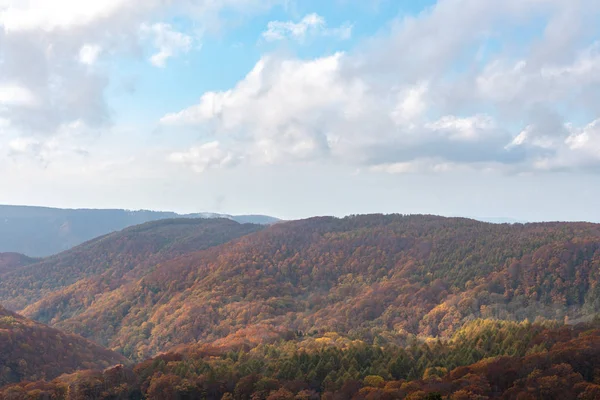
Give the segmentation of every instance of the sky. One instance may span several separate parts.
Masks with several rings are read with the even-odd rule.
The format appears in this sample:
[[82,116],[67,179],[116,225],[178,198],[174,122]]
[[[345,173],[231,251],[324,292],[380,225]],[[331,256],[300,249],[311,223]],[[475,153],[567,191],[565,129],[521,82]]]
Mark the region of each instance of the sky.
[[474,217],[506,217],[522,221],[565,220],[600,221],[600,23],[600,1],[594,0],[99,0],[0,0],[0,203],[75,208],[116,208],[273,215],[282,218],[369,213],[419,213]]

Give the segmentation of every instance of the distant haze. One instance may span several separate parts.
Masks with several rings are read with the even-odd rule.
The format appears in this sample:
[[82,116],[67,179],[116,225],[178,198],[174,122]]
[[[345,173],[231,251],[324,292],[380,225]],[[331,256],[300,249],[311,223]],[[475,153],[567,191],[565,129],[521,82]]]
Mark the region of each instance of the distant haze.
[[235,216],[215,213],[179,214],[172,212],[162,212],[141,210],[137,211],[123,210],[67,209],[21,206],[6,206],[0,205],[0,253],[13,252],[24,254],[33,257],[41,257],[51,255],[66,250],[93,238],[124,229],[129,226],[151,221],[172,218],[226,218],[242,223],[270,224],[278,221],[277,218],[260,215],[245,215]]

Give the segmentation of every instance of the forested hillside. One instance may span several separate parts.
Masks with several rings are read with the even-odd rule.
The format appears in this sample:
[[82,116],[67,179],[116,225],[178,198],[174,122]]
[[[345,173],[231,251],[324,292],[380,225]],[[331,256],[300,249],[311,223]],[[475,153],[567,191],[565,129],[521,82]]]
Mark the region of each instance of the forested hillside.
[[243,215],[237,216],[212,213],[191,214],[181,215],[171,212],[116,210],[74,209],[61,209],[42,207],[14,206],[0,205],[0,252],[15,252],[34,257],[42,257],[56,254],[100,236],[124,229],[128,227],[152,221],[179,218],[226,218],[242,223],[248,223],[267,224],[277,222],[276,218],[259,215]]
[[180,255],[218,245],[239,237],[262,229],[262,225],[242,224],[226,219],[178,219],[151,222],[98,238],[66,252],[39,261],[6,273],[0,273],[0,303],[7,308],[17,311],[43,298],[46,306],[45,314],[36,314],[34,310],[28,310],[27,314],[37,320],[49,322],[51,313],[72,314],[89,304],[97,295],[120,287],[127,282],[138,279],[160,263]]
[[169,220],[152,222],[107,235],[53,257],[36,260],[13,254],[0,256],[0,300],[59,329],[80,334],[139,362],[135,367],[112,365],[125,359],[78,336],[71,336],[3,310],[0,320],[3,383],[18,383],[0,389],[0,399],[233,399],[237,400],[368,399],[596,399],[600,394],[600,324],[594,317],[600,310],[600,225],[584,223],[560,223],[496,225],[472,220],[431,216],[367,215],[340,219],[327,217],[282,223],[267,227],[224,220]]
[[150,400],[181,399],[270,400],[397,400],[463,400],[506,399],[525,400],[548,399],[565,400],[569,399],[594,400],[600,398],[600,332],[597,322],[570,327],[552,323],[538,324],[475,320],[467,324],[446,341],[413,341],[403,348],[393,345],[377,346],[335,335],[317,336],[296,336],[271,344],[264,344],[242,349],[226,349],[204,345],[185,347],[140,363],[132,368],[119,366],[102,371],[84,371],[62,376],[50,382],[23,383],[0,389],[0,397],[8,399],[121,399],[144,398]]
[[469,220],[430,216],[371,215],[343,218],[319,218],[278,224],[225,244],[162,261],[149,273],[106,291],[100,296],[77,300],[85,290],[49,290],[41,301],[25,310],[26,315],[51,323],[58,328],[83,335],[139,361],[176,345],[196,342],[213,343],[254,343],[265,337],[283,337],[288,331],[308,334],[338,332],[369,343],[403,345],[414,337],[450,337],[468,321],[479,318],[518,320],[542,318],[564,321],[589,318],[598,311],[600,268],[600,226],[586,223],[563,223],[496,225]]
[[0,275],[5,273],[36,262],[37,260],[18,253],[0,253]]
[[[78,336],[64,333],[44,325],[34,322],[0,307],[0,386],[24,380],[53,379],[64,373],[70,373],[80,369],[102,369],[115,364],[127,362],[123,356],[103,348]],[[2,399],[9,398],[1,395]]]

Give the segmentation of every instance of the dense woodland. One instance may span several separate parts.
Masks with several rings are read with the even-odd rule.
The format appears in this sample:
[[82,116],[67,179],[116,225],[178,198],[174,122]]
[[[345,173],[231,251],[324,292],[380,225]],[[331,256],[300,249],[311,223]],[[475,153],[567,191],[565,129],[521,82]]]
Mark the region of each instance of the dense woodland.
[[[67,253],[75,272],[61,275],[66,265],[47,261],[44,267],[30,266],[1,280],[0,298],[12,298],[2,287],[19,292],[7,304],[26,316],[84,336],[138,361],[177,345],[200,341],[208,343],[229,338],[239,340],[240,332],[261,335],[264,330],[278,327],[305,332],[343,332],[353,338],[369,342],[404,344],[411,337],[449,337],[467,321],[479,318],[493,318],[518,321],[537,318],[578,320],[598,310],[600,267],[600,226],[592,224],[560,224],[494,225],[466,219],[451,219],[432,216],[369,215],[342,219],[320,218],[278,224],[245,236],[229,221],[211,221],[226,233],[235,227],[236,240],[199,251],[173,251],[171,246],[159,252],[159,260],[147,257],[154,249],[146,238],[138,239],[124,232],[132,246],[127,248],[105,238],[106,247],[117,246],[112,252],[102,248],[96,253]],[[101,274],[90,279],[74,279],[81,268]],[[105,254],[114,254],[116,260],[135,260],[128,263],[105,261]],[[48,277],[47,270],[58,272]],[[28,271],[40,274],[38,279]],[[146,235],[154,236],[151,228]]]
[[32,263],[36,262],[37,260],[18,253],[0,253],[0,275],[17,269]]
[[377,346],[338,337],[294,338],[252,348],[229,350],[207,345],[197,345],[162,355],[130,367],[121,365],[102,370],[90,370],[64,375],[52,381],[23,382],[0,389],[1,399],[147,399],[152,400],[179,399],[275,400],[416,399],[426,400],[443,399],[463,400],[472,399],[571,399],[592,400],[600,397],[600,331],[597,324],[558,327],[551,323],[537,324],[478,320],[465,325],[449,341],[415,341],[404,347],[391,345]]
[[[5,273],[0,268],[0,304],[15,311],[43,298],[48,302],[61,303],[76,301],[81,304],[61,304],[68,308],[67,313],[72,313],[84,306],[98,294],[117,288],[129,281],[147,273],[158,264],[179,255],[221,244],[249,233],[262,229],[261,225],[241,224],[225,219],[178,219],[150,222],[92,240],[73,249]],[[39,321],[50,322],[41,315],[34,315],[32,310],[32,316]]]
[[123,356],[108,350],[76,335],[68,334],[24,318],[0,307],[0,386],[25,380],[52,379],[66,372],[72,372],[80,369],[103,368],[119,363],[127,362]]
[[253,399],[371,399],[598,398],[600,337],[600,325],[591,321],[600,309],[600,225],[584,223],[491,224],[465,219],[430,216],[368,215],[340,219],[328,217],[281,223],[272,226],[244,225],[228,220],[172,220],[149,223],[103,237],[53,257],[13,264],[0,272],[0,303],[32,319],[87,338],[137,362],[104,370],[96,369],[6,388],[1,398],[27,398],[29,391],[45,398]]

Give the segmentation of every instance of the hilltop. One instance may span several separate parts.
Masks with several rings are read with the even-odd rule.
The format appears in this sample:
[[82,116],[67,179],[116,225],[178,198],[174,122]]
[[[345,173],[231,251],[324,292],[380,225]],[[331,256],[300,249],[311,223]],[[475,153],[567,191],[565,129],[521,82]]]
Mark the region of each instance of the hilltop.
[[40,300],[24,309],[25,315],[82,335],[138,360],[177,345],[191,343],[255,342],[257,338],[288,332],[316,333],[337,332],[371,343],[405,344],[412,337],[448,337],[470,320],[480,318],[518,320],[542,318],[578,320],[592,317],[599,310],[600,225],[584,223],[561,223],[497,225],[466,219],[430,216],[368,215],[340,219],[326,217],[276,224],[223,244],[161,260],[143,276],[137,275],[92,297],[85,297],[87,285],[45,291]]
[[0,253],[0,274],[2,274],[19,268],[33,263],[38,260],[18,253]]
[[[43,298],[69,316],[74,312],[73,308],[82,306],[91,302],[97,295],[117,288],[128,282],[139,278],[161,263],[180,255],[218,245],[247,234],[263,229],[263,225],[242,224],[226,219],[176,219],[150,222],[97,238],[57,255],[45,258],[11,271],[0,273],[0,304],[14,311],[18,311]],[[46,318],[42,315],[35,315],[35,319],[45,322],[50,322],[50,318]],[[72,292],[74,296],[64,296]],[[45,314],[52,312],[46,309]]]

